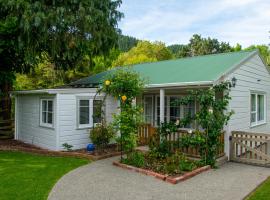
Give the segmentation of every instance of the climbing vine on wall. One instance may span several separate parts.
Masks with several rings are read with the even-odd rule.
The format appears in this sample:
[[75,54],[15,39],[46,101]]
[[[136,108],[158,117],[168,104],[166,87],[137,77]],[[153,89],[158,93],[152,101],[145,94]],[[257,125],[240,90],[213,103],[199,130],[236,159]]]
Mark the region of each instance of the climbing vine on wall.
[[137,133],[139,125],[142,123],[142,114],[143,110],[140,106],[136,105],[135,101],[136,97],[140,95],[144,87],[145,81],[138,73],[133,71],[129,68],[122,68],[111,72],[105,79],[101,88],[98,92],[103,92],[107,95],[110,95],[116,99],[120,101],[120,112],[114,115],[112,125],[120,132],[120,136],[118,140],[127,156],[135,149],[137,142]]

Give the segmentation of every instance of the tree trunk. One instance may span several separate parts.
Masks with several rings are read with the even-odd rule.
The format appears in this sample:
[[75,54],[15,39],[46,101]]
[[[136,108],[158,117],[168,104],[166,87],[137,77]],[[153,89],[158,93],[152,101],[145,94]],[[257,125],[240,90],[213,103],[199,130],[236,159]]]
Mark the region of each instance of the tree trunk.
[[1,115],[0,116],[0,120],[10,120],[11,118],[11,100],[9,92],[12,90],[12,84],[8,82],[4,82],[6,83],[0,85],[0,89],[1,93],[0,100],[1,104],[0,111]]

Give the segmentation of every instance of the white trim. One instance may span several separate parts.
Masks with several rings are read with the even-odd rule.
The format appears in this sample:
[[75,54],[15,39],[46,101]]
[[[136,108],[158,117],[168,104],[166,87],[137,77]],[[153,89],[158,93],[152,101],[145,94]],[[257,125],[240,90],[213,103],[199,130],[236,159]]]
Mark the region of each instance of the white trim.
[[146,111],[145,107],[146,109],[145,99],[147,98],[151,98],[152,100],[151,105],[152,103],[152,113],[151,122],[149,123],[154,124],[155,119],[154,118],[154,108],[155,110],[154,105],[154,95],[144,95],[143,98],[143,104],[144,108],[143,106],[144,110],[143,108],[144,112],[144,119],[146,122],[145,117],[146,116],[145,109]]
[[16,96],[15,99],[15,137],[14,135],[15,140],[18,140],[19,139],[18,134],[18,123],[19,125],[18,120],[19,120],[18,117],[18,112],[19,114],[18,109],[18,98],[20,98]]
[[207,85],[211,85],[215,82],[213,81],[197,81],[195,82],[184,82],[170,83],[154,84],[149,84],[145,85],[146,90],[148,88],[153,88],[168,87],[186,86],[196,86]]
[[56,150],[60,150],[61,146],[60,148],[60,114],[59,116],[60,110],[60,98],[59,96],[61,95],[57,94],[56,95],[56,107],[55,105],[56,109],[54,110],[56,110],[55,114],[56,113],[55,117],[56,116],[55,122],[56,126],[55,125],[56,129]]
[[14,91],[10,93],[13,94],[45,94],[58,94],[56,93],[66,94],[73,93],[71,94],[82,93],[96,93],[97,89],[98,88],[66,88],[64,89],[49,89],[33,90],[18,91]]
[[[87,96],[77,96],[76,99],[76,114],[77,112],[76,116],[77,122],[76,121],[77,127],[77,129],[88,129],[92,127],[91,119],[92,117],[91,109],[91,105],[92,105],[94,104],[90,102],[93,102],[93,97]],[[89,104],[89,123],[87,124],[80,124],[80,100],[87,100]],[[93,109],[92,110],[93,112]]]
[[[39,126],[41,127],[50,128],[54,129],[55,119],[55,103],[53,98],[42,98],[44,97],[40,98],[40,111],[39,115],[40,119],[40,123]],[[48,123],[44,123],[42,120],[42,101],[52,101],[52,124]]]
[[165,101],[166,103],[165,98],[166,98],[164,89],[160,89],[160,116],[159,114],[160,118],[160,124],[166,122],[164,121],[165,119]]

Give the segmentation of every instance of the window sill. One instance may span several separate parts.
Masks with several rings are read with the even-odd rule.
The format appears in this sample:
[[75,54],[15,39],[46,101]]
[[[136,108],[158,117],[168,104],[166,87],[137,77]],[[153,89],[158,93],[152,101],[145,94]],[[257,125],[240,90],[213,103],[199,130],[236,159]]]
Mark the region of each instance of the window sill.
[[259,122],[256,124],[254,124],[250,125],[250,128],[253,128],[267,124],[266,123],[264,120],[263,122]]
[[75,129],[79,130],[92,129],[93,127],[89,125],[90,126],[79,126]]
[[49,124],[40,124],[39,126],[43,128],[51,129],[54,130],[54,126]]

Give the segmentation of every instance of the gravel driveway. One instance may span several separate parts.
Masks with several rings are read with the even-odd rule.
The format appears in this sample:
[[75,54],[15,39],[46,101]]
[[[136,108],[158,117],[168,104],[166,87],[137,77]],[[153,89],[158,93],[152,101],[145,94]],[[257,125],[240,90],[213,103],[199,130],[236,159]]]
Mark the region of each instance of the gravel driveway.
[[218,169],[212,169],[183,182],[174,185],[158,180],[155,178],[120,168],[112,165],[112,161],[117,158],[111,158],[97,161],[72,171],[60,179],[51,191],[48,200],[79,200],[83,199],[90,200],[172,200],[220,200],[232,200],[242,199],[259,184],[270,175],[270,169],[266,168],[234,163],[227,163]]

